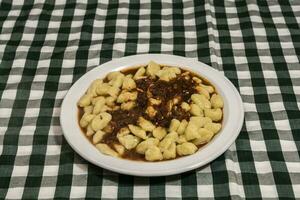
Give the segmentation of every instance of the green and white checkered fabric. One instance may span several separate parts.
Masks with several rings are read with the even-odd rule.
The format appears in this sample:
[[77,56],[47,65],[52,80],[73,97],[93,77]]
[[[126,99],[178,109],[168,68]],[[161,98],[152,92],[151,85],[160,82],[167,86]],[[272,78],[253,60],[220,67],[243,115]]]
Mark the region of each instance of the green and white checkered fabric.
[[[23,1],[1,1],[0,7],[0,199],[85,199],[133,199],[179,199],[183,198],[222,199],[300,199],[300,63],[300,2],[296,0],[270,1],[263,0],[191,1],[129,1],[99,1],[95,0],[83,1],[40,1],[27,0]],[[206,166],[187,173],[167,177],[143,178],[120,175],[97,167],[89,163],[76,154],[65,141],[59,122],[60,106],[64,96],[72,84],[87,71],[114,58],[141,53],[164,53],[196,58],[223,72],[239,90],[244,101],[245,121],[243,128],[236,142],[220,157]]]

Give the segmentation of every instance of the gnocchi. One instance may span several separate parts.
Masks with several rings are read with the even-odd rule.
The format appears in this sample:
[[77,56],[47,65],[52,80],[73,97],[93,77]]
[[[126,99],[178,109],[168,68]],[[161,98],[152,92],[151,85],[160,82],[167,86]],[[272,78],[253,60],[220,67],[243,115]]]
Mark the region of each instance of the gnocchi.
[[95,145],[98,150],[104,154],[115,157],[118,157],[118,153],[116,152],[107,145],[107,144],[100,143]]
[[195,144],[188,142],[187,142],[177,145],[176,149],[178,154],[178,155],[182,156],[185,155],[189,155],[195,153],[197,150],[197,146]]
[[121,104],[121,109],[124,110],[131,110],[135,105],[136,107],[136,103],[133,101],[128,101],[130,102],[125,102]]
[[160,70],[160,66],[156,63],[152,61],[150,61],[147,67],[147,72],[146,70],[147,75],[152,76],[150,77],[155,77],[156,73]]
[[147,139],[148,138],[146,134],[146,131],[144,130],[140,127],[133,125],[129,124],[131,125],[128,125],[129,129],[131,132],[132,133],[138,137],[143,139]]
[[211,108],[211,104],[210,102],[204,95],[200,94],[194,94],[191,96],[191,100],[201,108],[203,109],[206,108]]
[[103,137],[106,133],[106,132],[99,130],[93,135],[93,143],[96,144],[100,142],[103,138]]
[[176,145],[174,141],[168,148],[163,151],[163,158],[166,159],[172,159],[176,157]]
[[172,119],[170,124],[169,131],[169,132],[176,131],[180,125],[180,121],[176,119]]
[[153,146],[157,146],[159,142],[160,141],[156,138],[148,138],[148,139],[143,141],[137,145],[136,149],[137,153],[144,154],[145,154],[145,151],[151,147]]
[[119,103],[121,103],[129,101],[133,101],[137,99],[137,92],[129,92],[125,91],[123,92],[118,96],[117,101]]
[[191,104],[190,107],[190,113],[195,116],[203,116],[203,110],[196,104]]
[[142,77],[145,73],[146,71],[144,67],[140,67],[142,68],[139,68],[133,77],[133,79],[136,79],[134,80],[141,78],[142,78]]
[[165,128],[161,127],[156,127],[155,129],[154,127],[153,133],[152,131],[153,136],[159,140],[160,140],[166,136],[167,132]]
[[214,133],[204,128],[200,128],[198,131],[199,137],[196,139],[192,141],[195,145],[200,145],[206,143],[211,140],[212,136],[213,138]]
[[85,113],[80,120],[80,122],[79,122],[81,127],[87,127],[91,121],[92,121],[95,116],[95,115],[87,113]]
[[93,114],[97,115],[98,114],[100,113],[105,105],[105,99],[106,98],[102,97],[98,99],[95,103],[93,110]]
[[95,116],[91,122],[91,126],[95,132],[96,131],[103,129],[104,127],[108,125],[108,124],[112,118],[111,114],[107,113],[108,112],[104,112],[102,113],[98,114],[100,115]]
[[184,102],[182,102],[181,107],[183,110],[188,111],[190,110],[190,105],[188,103]]
[[150,147],[150,148],[146,150],[145,155],[145,159],[149,161],[153,161],[162,160],[163,158],[163,156],[159,148],[155,146],[154,146]]
[[78,106],[83,107],[89,106],[91,103],[91,96],[87,94],[83,95],[80,99],[78,103]]
[[222,119],[222,110],[219,108],[215,108],[217,109],[204,109],[204,112],[205,116],[209,118],[213,121],[218,121]]
[[93,106],[91,104],[90,106],[85,106],[83,109],[85,114],[86,113],[91,114],[93,110]]
[[122,89],[124,90],[128,90],[128,91],[132,90],[136,88],[136,84],[134,80],[130,77],[126,76],[123,81]]
[[123,155],[125,152],[125,147],[123,145],[119,144],[115,144],[113,145],[115,150],[116,150],[119,155]]
[[93,97],[97,96],[97,92],[95,91],[97,91],[97,87],[102,84],[103,80],[99,79],[96,79],[96,80],[92,82],[91,86],[88,88],[87,93],[89,95],[92,97]]
[[223,104],[224,104],[222,99],[220,95],[214,94],[213,94],[210,100],[211,102],[212,107],[215,108],[223,108]]
[[148,65],[126,71],[115,71],[110,73],[103,79],[97,79],[91,83],[85,94],[83,94],[77,103],[79,114],[78,122],[85,134],[100,152],[106,155],[117,157],[132,159],[139,159],[147,161],[159,161],[163,160],[176,159],[177,157],[190,155],[194,153],[203,145],[212,140],[214,136],[220,132],[222,128],[222,123],[224,102],[213,86],[206,80],[190,72],[177,67],[172,67],[163,65],[150,61]]
[[96,89],[96,93],[99,95],[107,95],[109,90],[111,89],[111,86],[107,83],[102,83],[98,85]]
[[130,134],[127,135],[118,137],[119,142],[127,149],[129,150],[135,148],[138,144],[140,139],[137,137]]
[[184,121],[183,119],[178,127],[177,132],[179,135],[183,134],[188,124],[187,120],[184,119]]
[[92,128],[90,124],[89,124],[86,129],[86,134],[88,137],[92,136],[95,132]]
[[155,128],[156,127],[152,124],[153,123],[147,120],[142,117],[139,117],[138,122],[139,126],[145,131],[149,131],[152,132]]

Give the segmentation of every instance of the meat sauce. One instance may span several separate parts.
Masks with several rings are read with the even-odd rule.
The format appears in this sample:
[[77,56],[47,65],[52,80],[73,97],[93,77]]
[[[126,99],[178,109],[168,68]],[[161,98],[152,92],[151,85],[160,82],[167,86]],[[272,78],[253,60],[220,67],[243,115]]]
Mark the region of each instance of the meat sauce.
[[[171,121],[173,118],[180,120],[186,119],[188,121],[191,116],[189,112],[184,111],[180,106],[183,101],[189,103],[190,103],[190,98],[192,94],[196,93],[195,83],[192,79],[192,76],[198,76],[190,72],[187,76],[183,76],[179,75],[168,82],[161,80],[157,78],[153,79],[149,78],[149,77],[137,80],[136,81],[138,96],[136,101],[137,105],[130,110],[123,110],[107,111],[112,115],[112,119],[110,123],[111,133],[107,134],[103,137],[102,142],[114,149],[113,144],[120,144],[116,136],[120,129],[130,124],[137,125],[138,118],[141,116],[150,121],[156,126],[169,127]],[[161,100],[161,104],[152,106],[157,112],[154,117],[150,117],[146,112],[146,110],[149,105],[149,95],[153,98]],[[134,160],[146,161],[143,155],[136,153],[135,149],[130,150],[126,150],[122,157],[127,159]],[[121,72],[124,74],[134,74],[139,68],[132,68]],[[82,108],[78,107],[78,123],[84,113]],[[176,97],[177,101],[170,109],[170,102]],[[207,80],[201,78],[204,84],[211,85]],[[87,138],[92,144],[92,136]],[[82,132],[86,132],[86,128],[81,128]],[[182,74],[189,71],[181,70]],[[206,144],[198,146],[199,149]],[[184,78],[188,76],[188,79]]]

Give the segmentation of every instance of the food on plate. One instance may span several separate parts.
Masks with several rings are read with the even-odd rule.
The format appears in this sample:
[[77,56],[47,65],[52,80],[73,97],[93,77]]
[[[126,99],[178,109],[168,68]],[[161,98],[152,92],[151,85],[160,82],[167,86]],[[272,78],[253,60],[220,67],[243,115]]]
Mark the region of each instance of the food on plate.
[[214,86],[210,84],[207,80],[189,71],[176,67],[161,65],[151,61],[148,65],[121,71],[115,71],[108,74],[105,78],[94,80],[86,91],[78,101],[77,105],[79,110],[78,123],[85,135],[98,150],[107,155],[117,157],[136,160],[151,161],[158,161],[174,159],[183,156],[194,154],[200,148],[211,140],[222,128],[223,108],[224,104],[222,98],[217,92]]

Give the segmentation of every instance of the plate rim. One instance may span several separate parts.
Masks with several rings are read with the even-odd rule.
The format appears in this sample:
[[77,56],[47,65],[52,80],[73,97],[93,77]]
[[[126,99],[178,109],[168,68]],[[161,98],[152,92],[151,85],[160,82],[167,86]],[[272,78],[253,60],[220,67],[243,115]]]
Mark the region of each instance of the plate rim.
[[[106,169],[112,171],[123,174],[138,176],[144,176],[148,177],[153,176],[164,176],[182,173],[206,165],[224,153],[234,142],[238,136],[242,128],[244,121],[244,109],[242,99],[239,93],[233,84],[222,74],[217,70],[206,64],[201,62],[194,58],[189,58],[175,55],[165,54],[137,54],[139,55],[124,56],[126,57],[112,59],[112,60],[97,66],[94,68],[88,71],[83,75],[70,87],[65,96],[61,105],[60,120],[61,127],[65,138],[74,151],[86,160],[98,166]],[[236,130],[234,136],[217,151],[213,152],[213,155],[200,161],[200,162],[185,166],[184,168],[153,170],[151,172],[145,171],[133,171],[129,169],[116,166],[108,166],[107,163],[105,164],[97,162],[95,159],[91,158],[79,148],[74,143],[70,135],[66,129],[66,122],[65,110],[67,105],[67,101],[74,89],[76,85],[82,82],[82,80],[90,74],[96,71],[105,71],[105,66],[106,68],[110,67],[107,71],[114,71],[129,67],[135,65],[126,64],[129,60],[134,59],[143,59],[147,60],[166,59],[182,60],[189,64],[181,68],[186,68],[196,73],[212,82],[214,81],[204,75],[196,72],[190,64],[201,66],[206,70],[210,71],[210,73],[215,73],[216,77],[223,79],[226,83],[232,90],[235,96],[235,100],[238,102],[239,110],[238,114],[240,115],[236,126]],[[150,163],[146,162],[134,161],[130,161],[123,159],[110,157],[102,154],[101,157],[105,156],[106,160],[110,160],[112,163],[116,163],[115,160],[124,164],[128,164],[133,162],[141,167],[159,165],[163,165],[168,162],[179,162],[181,158],[170,161],[165,161]],[[184,157],[182,158],[186,158],[197,155],[201,150],[196,153],[192,155]],[[120,66],[113,67],[113,69],[109,66],[120,63]],[[97,151],[98,151],[95,147],[91,144],[92,147]],[[157,62],[162,64],[165,62]],[[217,84],[213,83],[214,87]],[[85,136],[80,132],[82,136],[86,137]],[[83,92],[86,91],[82,88]],[[88,143],[90,142],[85,138]],[[224,91],[218,91],[219,93]],[[210,145],[211,141],[208,145]]]

